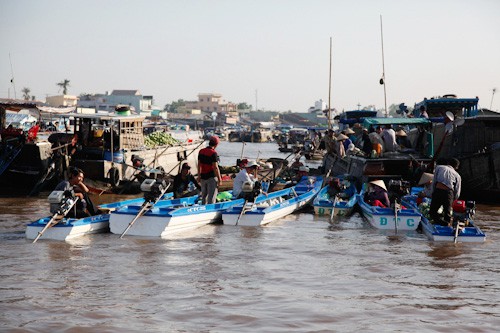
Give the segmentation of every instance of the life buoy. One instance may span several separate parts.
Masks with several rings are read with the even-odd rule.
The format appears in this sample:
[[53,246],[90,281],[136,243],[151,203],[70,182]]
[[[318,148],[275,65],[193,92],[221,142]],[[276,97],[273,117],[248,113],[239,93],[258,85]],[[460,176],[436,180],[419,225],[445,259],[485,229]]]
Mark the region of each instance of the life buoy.
[[114,187],[115,187],[119,184],[120,180],[120,175],[118,169],[114,167],[113,167],[108,171],[109,183]]

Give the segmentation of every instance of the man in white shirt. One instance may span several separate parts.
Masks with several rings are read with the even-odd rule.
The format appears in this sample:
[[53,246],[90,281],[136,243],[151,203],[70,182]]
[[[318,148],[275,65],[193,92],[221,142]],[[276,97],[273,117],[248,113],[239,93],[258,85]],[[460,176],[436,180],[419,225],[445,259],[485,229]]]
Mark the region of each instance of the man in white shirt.
[[241,198],[245,195],[242,191],[243,183],[248,182],[255,183],[256,179],[256,172],[258,164],[253,161],[249,161],[247,165],[238,173],[234,179],[233,184],[233,197],[237,198]]
[[386,152],[395,152],[398,146],[396,140],[396,134],[394,130],[391,125],[386,125],[386,126],[384,130],[381,135],[384,142],[384,147]]
[[[461,190],[461,177],[457,171],[459,167],[459,160],[452,158],[442,165],[437,165],[434,172],[432,199],[429,213],[434,223],[446,226],[450,223],[452,215],[452,207],[453,201],[459,198]],[[438,213],[439,207],[443,207],[443,217]]]

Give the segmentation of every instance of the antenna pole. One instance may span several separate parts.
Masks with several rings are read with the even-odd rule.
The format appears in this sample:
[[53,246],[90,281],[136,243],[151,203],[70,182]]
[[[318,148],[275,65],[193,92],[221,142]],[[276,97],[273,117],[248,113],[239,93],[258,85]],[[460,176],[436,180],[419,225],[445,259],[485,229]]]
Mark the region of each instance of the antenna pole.
[[385,73],[384,54],[383,32],[382,21],[382,15],[380,15],[380,24],[381,34],[382,54],[382,65],[383,69],[382,78],[382,83],[384,87],[384,97],[385,113],[385,117],[388,117],[387,103],[386,94],[386,86]]
[[496,92],[496,88],[493,88],[492,91],[492,97],[490,105],[490,110],[492,110],[492,107],[494,95]]
[[15,83],[13,69],[11,58],[10,52],[9,54],[9,58],[11,69],[11,77],[12,75],[11,82],[12,83],[14,90],[14,98],[17,99]]
[[330,37],[330,50],[329,69],[329,84],[328,111],[328,128],[331,129],[333,128],[331,118],[332,120],[331,113],[331,109],[332,111],[331,104],[331,85],[332,65],[332,37]]

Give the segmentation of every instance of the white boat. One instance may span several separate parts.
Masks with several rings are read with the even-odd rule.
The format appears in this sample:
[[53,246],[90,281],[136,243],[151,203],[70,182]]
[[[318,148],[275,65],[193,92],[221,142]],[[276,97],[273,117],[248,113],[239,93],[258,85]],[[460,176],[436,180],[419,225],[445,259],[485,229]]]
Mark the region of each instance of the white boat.
[[[125,205],[140,205],[144,202],[144,198],[137,198],[128,200],[100,205],[99,209],[105,213],[99,215],[82,218],[71,218],[65,217],[59,220],[52,226],[44,230],[53,217],[51,216],[45,217],[28,224],[25,234],[27,239],[36,239],[40,232],[44,231],[40,238],[41,239],[45,239],[60,240],[64,241],[90,234],[105,232],[109,232],[109,220],[110,216],[109,212]],[[166,193],[163,197],[164,200],[172,197],[174,193]]]
[[[371,205],[364,200],[364,192],[362,191],[358,196],[358,203],[364,218],[368,220],[373,227],[378,229],[389,230],[413,231],[416,230],[421,220],[421,215],[416,209],[407,207],[399,209],[395,212],[394,208],[386,208],[374,206]],[[396,219],[396,214],[397,216],[397,222]]]
[[[45,239],[60,240],[64,241],[89,234],[104,232],[109,231],[109,214],[103,214],[78,219],[76,218],[64,218],[53,226],[46,229],[40,239]],[[45,228],[52,217],[46,217],[29,224],[26,229],[26,239],[35,239],[39,234]]]
[[264,195],[259,195],[253,203],[247,202],[246,204],[242,202],[222,212],[223,223],[229,225],[252,226],[257,226],[264,225],[290,214],[304,206],[314,199],[320,190],[322,185],[323,177],[319,176],[317,177],[303,177],[301,181],[295,186]]
[[[454,212],[454,218],[467,223],[464,227],[459,228],[458,234],[452,226],[444,226],[432,224],[427,216],[427,211],[430,204],[430,200],[421,205],[417,205],[417,195],[408,195],[403,198],[403,203],[408,206],[417,209],[422,215],[421,220],[422,230],[429,240],[433,241],[456,242],[463,242],[480,243],[485,241],[486,236],[482,230],[475,225],[471,215],[464,214],[461,216]],[[422,188],[418,189],[416,192],[414,187],[412,191],[413,194],[418,193]]]
[[[220,221],[222,211],[238,204],[243,204],[244,200],[240,199],[212,204],[204,205],[197,204],[198,196],[194,197],[160,201],[150,210],[138,218],[126,233],[127,235],[168,238],[182,232],[190,230],[215,222]],[[138,215],[143,206],[140,205],[127,205],[112,212],[110,218],[110,231],[115,234],[122,234],[126,229],[134,218]]]

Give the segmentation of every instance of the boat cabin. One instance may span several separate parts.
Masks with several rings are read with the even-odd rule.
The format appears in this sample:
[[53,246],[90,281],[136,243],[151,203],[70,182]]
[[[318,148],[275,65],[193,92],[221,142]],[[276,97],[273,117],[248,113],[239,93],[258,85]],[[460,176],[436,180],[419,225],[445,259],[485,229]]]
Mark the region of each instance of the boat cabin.
[[441,97],[434,97],[429,99],[425,98],[420,102],[415,104],[413,112],[414,117],[422,117],[423,110],[426,111],[430,119],[440,122],[448,111],[452,112],[455,117],[473,117],[478,115],[478,104],[479,98],[457,98],[457,96],[449,94]]

